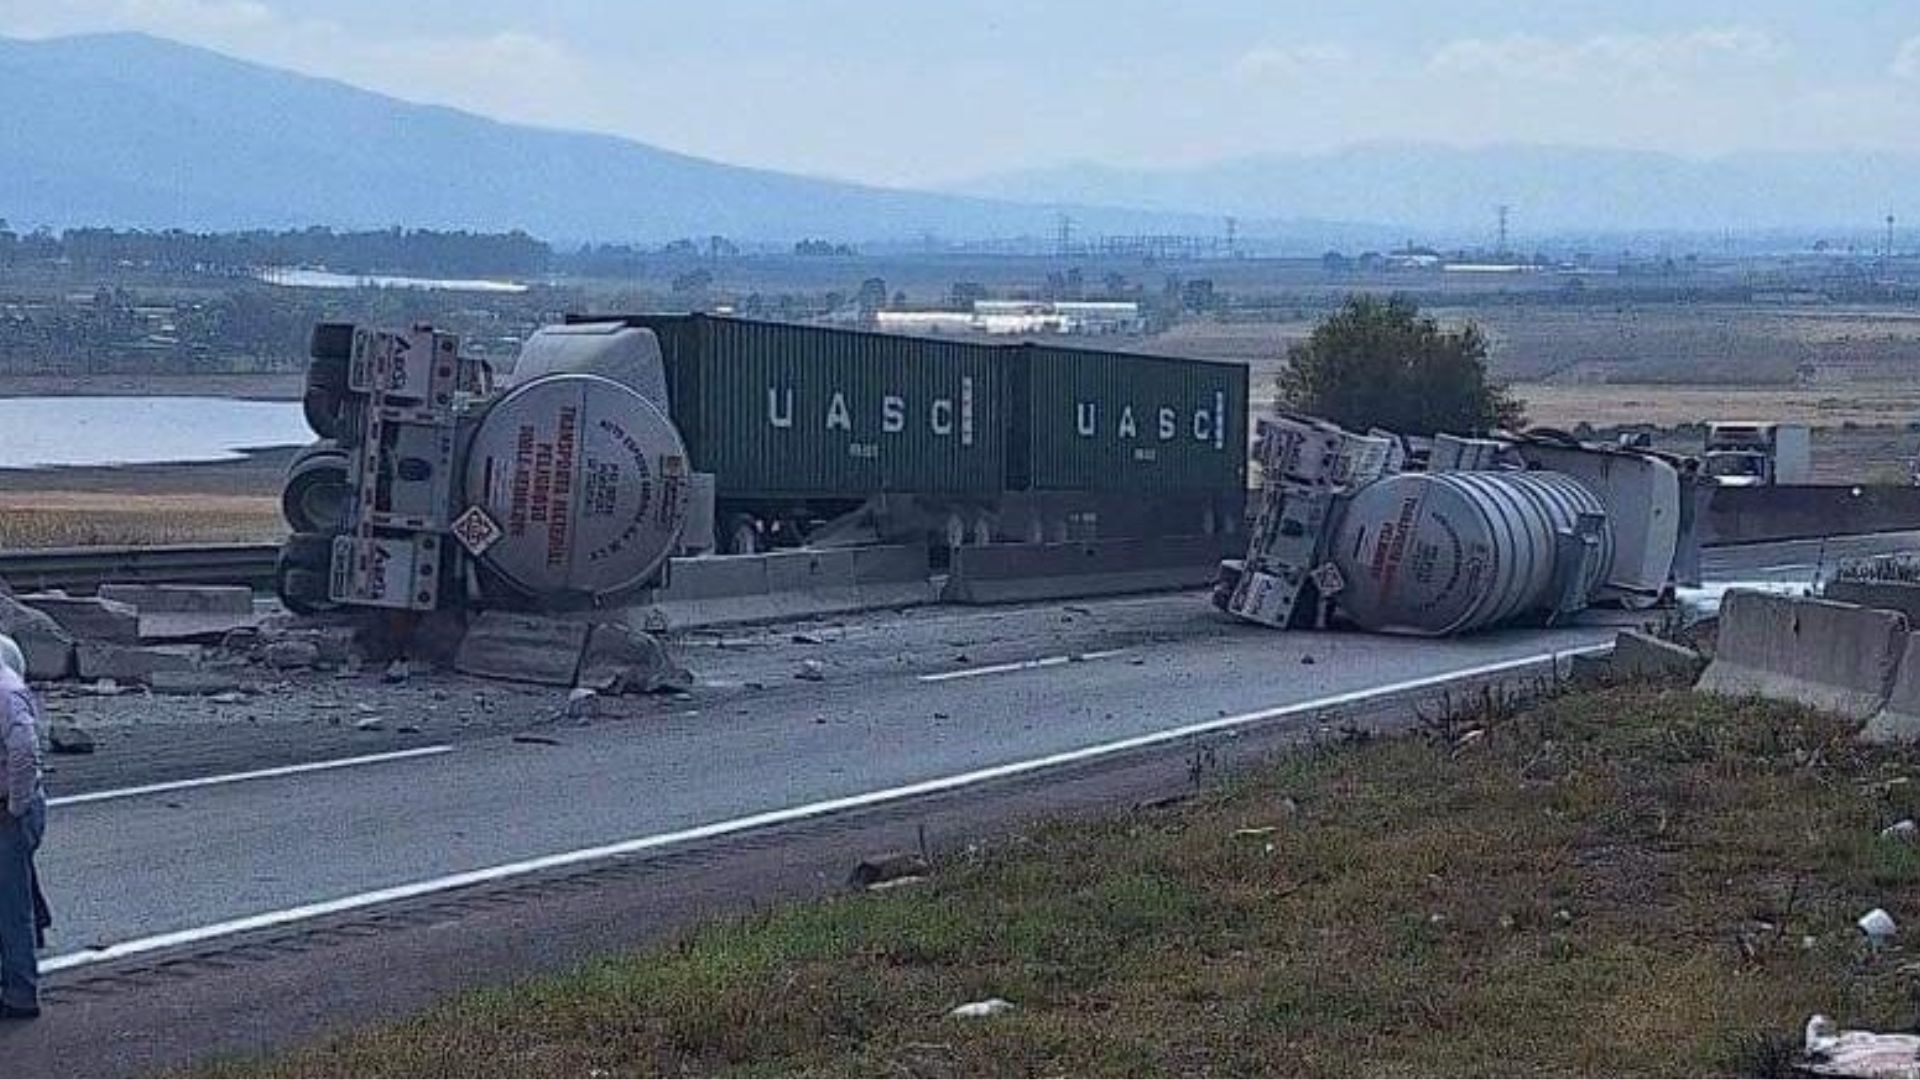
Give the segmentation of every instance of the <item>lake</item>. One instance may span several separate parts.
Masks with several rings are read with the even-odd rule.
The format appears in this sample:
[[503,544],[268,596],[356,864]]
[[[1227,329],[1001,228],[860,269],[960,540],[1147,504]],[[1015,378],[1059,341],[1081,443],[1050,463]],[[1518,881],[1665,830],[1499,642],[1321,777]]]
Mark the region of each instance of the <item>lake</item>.
[[529,291],[527,285],[514,282],[482,279],[448,279],[422,278],[392,275],[358,275],[297,268],[274,268],[261,272],[261,279],[271,284],[302,288],[345,289],[371,287],[498,293],[523,293]]
[[300,404],[197,397],[25,397],[0,400],[0,468],[120,465],[171,462],[209,462],[237,459],[243,450],[308,444],[316,438],[305,424]]

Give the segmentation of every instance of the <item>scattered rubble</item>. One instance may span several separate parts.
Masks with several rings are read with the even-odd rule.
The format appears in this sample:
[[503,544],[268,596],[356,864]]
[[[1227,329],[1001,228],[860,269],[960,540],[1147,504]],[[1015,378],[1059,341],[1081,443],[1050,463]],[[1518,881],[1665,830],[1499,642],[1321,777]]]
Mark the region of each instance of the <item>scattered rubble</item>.
[[588,687],[577,687],[569,693],[564,711],[566,717],[579,719],[592,718],[599,713],[600,695],[596,690]]
[[390,684],[397,684],[404,683],[412,677],[412,667],[409,661],[403,658],[398,658],[388,664],[382,675],[383,682]]
[[82,679],[112,679],[122,683],[146,684],[161,671],[186,672],[198,668],[202,657],[202,648],[195,645],[165,645],[153,646],[127,645],[95,640],[82,640],[77,647],[77,672]]
[[131,605],[93,597],[72,597],[56,592],[40,592],[17,597],[18,601],[48,615],[76,639],[132,645],[139,642],[139,611]]
[[825,680],[824,666],[820,661],[813,659],[807,659],[802,661],[794,677],[801,680],[817,682]]
[[163,669],[152,672],[146,681],[153,693],[192,696],[223,695],[236,692],[240,686],[240,679],[230,670],[182,669]]
[[84,728],[70,722],[56,721],[48,726],[48,746],[52,753],[64,755],[82,755],[95,753],[96,742],[92,734]]
[[315,667],[321,662],[321,650],[317,642],[302,638],[294,638],[270,642],[264,646],[261,656],[262,661],[272,667],[283,670]]
[[615,623],[603,623],[593,627],[581,657],[576,684],[606,693],[648,693],[689,690],[695,684],[692,673],[674,661],[663,641],[656,635]]
[[36,681],[65,679],[73,673],[75,658],[75,638],[51,616],[12,598],[0,596],[0,632],[14,639],[21,648],[27,662],[29,678]]

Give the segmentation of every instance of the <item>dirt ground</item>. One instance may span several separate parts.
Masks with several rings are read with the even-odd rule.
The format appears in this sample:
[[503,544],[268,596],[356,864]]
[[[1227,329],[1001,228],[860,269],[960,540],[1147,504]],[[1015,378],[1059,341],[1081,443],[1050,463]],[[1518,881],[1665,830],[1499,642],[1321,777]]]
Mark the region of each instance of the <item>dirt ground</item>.
[[300,374],[142,375],[0,375],[0,397],[9,398],[43,396],[166,396],[219,397],[262,400],[300,400],[305,378]]

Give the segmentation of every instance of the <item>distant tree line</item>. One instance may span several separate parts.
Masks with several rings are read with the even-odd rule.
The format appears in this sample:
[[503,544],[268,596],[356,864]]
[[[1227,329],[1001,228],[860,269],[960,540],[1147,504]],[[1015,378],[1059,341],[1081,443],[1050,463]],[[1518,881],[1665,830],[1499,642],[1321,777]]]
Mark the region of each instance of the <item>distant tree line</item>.
[[372,231],[339,231],[319,226],[295,230],[203,233],[174,229],[160,230],[76,228],[57,233],[46,229],[20,234],[0,219],[0,268],[60,262],[81,270],[108,271],[131,268],[181,274],[239,272],[282,266],[324,267],[335,272],[455,277],[474,276],[532,276],[547,272],[553,254],[549,245],[523,232],[491,233],[396,228]]

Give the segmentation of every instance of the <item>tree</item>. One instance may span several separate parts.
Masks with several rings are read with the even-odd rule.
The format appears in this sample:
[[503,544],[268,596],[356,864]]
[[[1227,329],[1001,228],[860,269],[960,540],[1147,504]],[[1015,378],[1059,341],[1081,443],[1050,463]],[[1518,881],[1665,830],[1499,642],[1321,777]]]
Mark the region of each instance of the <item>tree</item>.
[[1290,409],[1317,416],[1360,432],[1376,426],[1402,434],[1430,436],[1438,432],[1463,433],[1516,427],[1524,421],[1524,403],[1512,396],[1504,385],[1489,381],[1486,368],[1487,340],[1473,323],[1457,331],[1443,331],[1433,319],[1421,316],[1415,304],[1399,296],[1387,299],[1363,295],[1350,298],[1342,309],[1321,322],[1306,341],[1292,346],[1278,381],[1281,402]]

